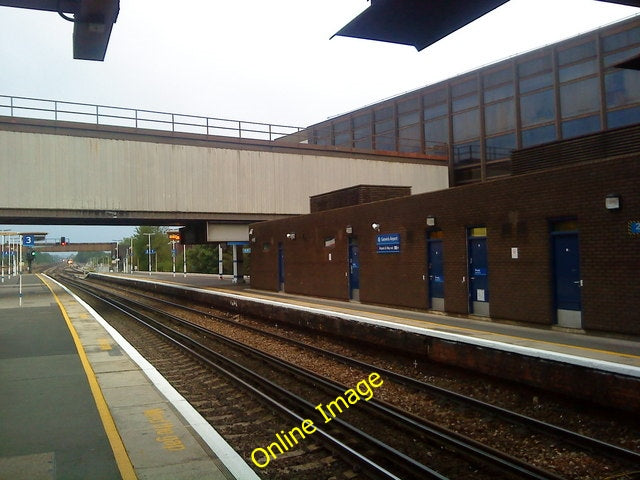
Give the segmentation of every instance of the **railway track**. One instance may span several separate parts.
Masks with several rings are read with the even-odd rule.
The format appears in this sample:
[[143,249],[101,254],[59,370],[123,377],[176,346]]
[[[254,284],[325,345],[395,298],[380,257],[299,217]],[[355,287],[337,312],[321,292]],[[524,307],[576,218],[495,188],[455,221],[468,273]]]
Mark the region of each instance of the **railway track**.
[[[114,299],[111,292],[111,305],[143,322],[160,335],[190,351],[200,362],[209,364],[211,368],[224,369],[224,373],[272,408],[279,409],[300,425],[312,411],[316,416],[315,430],[331,448],[372,478],[470,478],[549,478],[562,478],[555,473],[546,471],[407,413],[374,398],[359,402],[350,408],[347,402],[332,404],[343,409],[333,416],[320,409],[326,423],[318,422],[317,405],[325,405],[348,391],[349,385],[341,385],[331,380],[198,326],[166,311],[176,309],[207,316],[237,325],[233,320],[178,303],[147,296],[146,302],[162,302],[162,309],[129,299]],[[342,355],[269,333],[280,340],[366,371],[378,372],[381,380],[398,382],[416,389],[452,398],[459,404],[471,405],[512,422],[588,449],[607,452],[610,456],[636,462],[640,456],[634,452],[475,400]],[[275,464],[278,460],[262,454],[267,450],[259,446],[262,456],[258,462]]]

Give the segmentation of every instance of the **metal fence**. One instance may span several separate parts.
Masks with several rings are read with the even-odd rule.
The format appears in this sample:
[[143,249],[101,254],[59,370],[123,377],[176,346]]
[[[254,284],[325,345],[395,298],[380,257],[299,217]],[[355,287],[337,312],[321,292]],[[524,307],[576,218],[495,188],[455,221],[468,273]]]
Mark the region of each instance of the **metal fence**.
[[157,130],[174,132],[224,136],[238,138],[274,141],[288,137],[294,142],[300,143],[304,140],[295,135],[304,130],[304,128],[292,126],[216,118],[109,106],[0,95],[0,115],[16,117],[87,123],[98,125],[105,125]]

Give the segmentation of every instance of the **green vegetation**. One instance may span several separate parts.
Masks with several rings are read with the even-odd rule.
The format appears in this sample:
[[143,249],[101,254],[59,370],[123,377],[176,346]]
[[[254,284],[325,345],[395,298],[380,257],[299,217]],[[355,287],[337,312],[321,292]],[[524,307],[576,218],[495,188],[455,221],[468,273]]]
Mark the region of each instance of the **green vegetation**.
[[[51,254],[46,252],[35,252],[36,254],[31,257],[31,261],[36,264],[45,265],[60,262],[60,257]],[[27,256],[27,262],[29,259]]]
[[[115,249],[110,252],[80,252],[73,258],[76,263],[92,265],[96,269],[110,269],[124,271],[125,259],[131,259],[134,269],[145,272],[149,270],[149,259],[151,263],[151,271],[171,272],[173,268],[172,261],[172,243],[169,239],[166,227],[148,226],[139,226],[133,236],[122,240],[118,245],[118,257],[117,268],[115,263],[116,254]],[[187,271],[193,273],[203,273],[218,274],[218,244],[206,244],[204,245],[186,245]],[[232,273],[232,250],[229,246],[223,250],[223,270],[226,275]],[[175,242],[175,272],[183,272],[183,250],[184,246]],[[243,272],[248,275],[249,267],[249,257],[245,255],[243,266]],[[148,253],[150,243],[151,249],[152,254]],[[132,251],[133,256],[129,257]]]

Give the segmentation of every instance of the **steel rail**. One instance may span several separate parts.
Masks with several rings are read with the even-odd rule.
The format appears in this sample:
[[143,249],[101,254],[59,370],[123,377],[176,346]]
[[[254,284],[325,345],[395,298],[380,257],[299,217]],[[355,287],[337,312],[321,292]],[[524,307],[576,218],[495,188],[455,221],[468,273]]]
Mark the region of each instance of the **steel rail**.
[[[145,315],[135,311],[119,302],[106,299],[73,282],[75,287],[129,316],[167,340],[185,350],[209,366],[228,376],[275,407],[300,421],[305,420],[272,396],[266,394],[255,387],[256,383],[274,392],[307,409],[314,409],[313,404],[248,369],[242,365],[210,349],[184,334],[168,327]],[[405,462],[414,469],[412,475],[420,475],[414,478],[426,479],[449,480],[445,476],[405,455],[373,437],[361,431],[340,419],[336,418],[334,422],[361,440],[382,450],[388,455],[396,457],[394,463],[396,467],[407,471],[407,467],[398,461]],[[324,438],[335,446],[344,451],[378,478],[392,480],[404,480],[395,474],[344,443],[326,430],[316,426],[317,430]],[[230,366],[250,379],[246,380],[211,360],[211,356]],[[145,316],[146,321],[136,315]],[[165,316],[166,312],[157,311]],[[158,327],[149,324],[154,322]]]
[[[517,474],[521,478],[529,478],[538,480],[547,479],[557,479],[561,478],[553,473],[540,469],[521,460],[492,448],[419,417],[408,414],[387,403],[375,399],[365,403],[366,407],[383,413],[393,418],[398,424],[410,427],[438,440],[451,448],[482,458],[484,462],[506,471]],[[154,312],[195,330],[199,334],[208,336],[242,350],[289,371],[293,371],[313,383],[319,383],[341,394],[346,390],[345,386],[332,381],[322,376],[303,368],[282,360],[276,357],[207,329],[181,318],[140,302],[127,298],[126,302]],[[410,457],[404,456],[403,460],[407,462]],[[312,404],[308,404],[309,408],[314,408]]]
[[265,331],[253,326],[240,324],[222,316],[217,315],[195,308],[140,293],[138,295],[172,306],[203,315],[239,327],[291,344],[300,348],[308,349],[326,356],[335,358],[343,363],[365,369],[373,369],[403,384],[425,391],[430,392],[466,405],[485,411],[516,424],[524,425],[541,433],[554,436],[559,439],[580,448],[607,455],[616,459],[623,459],[640,465],[640,453],[546,422],[459,393],[448,389],[424,382],[335,352],[301,342],[297,340],[270,332]]

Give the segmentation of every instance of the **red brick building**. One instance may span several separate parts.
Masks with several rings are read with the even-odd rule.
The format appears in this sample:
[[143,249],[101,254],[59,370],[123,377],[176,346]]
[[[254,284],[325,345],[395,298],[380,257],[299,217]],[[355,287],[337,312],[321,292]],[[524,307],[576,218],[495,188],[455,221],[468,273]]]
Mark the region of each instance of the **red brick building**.
[[[302,216],[252,225],[251,283],[254,288],[425,310],[441,310],[450,314],[483,316],[526,324],[555,325],[624,334],[640,335],[640,124],[518,151],[512,155],[512,176],[419,195],[407,196],[321,211]],[[324,196],[324,205],[344,205],[348,198],[371,198],[346,190],[337,191],[332,202]]]

